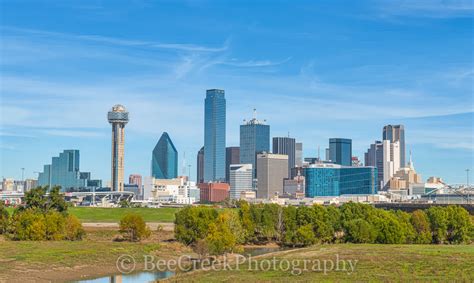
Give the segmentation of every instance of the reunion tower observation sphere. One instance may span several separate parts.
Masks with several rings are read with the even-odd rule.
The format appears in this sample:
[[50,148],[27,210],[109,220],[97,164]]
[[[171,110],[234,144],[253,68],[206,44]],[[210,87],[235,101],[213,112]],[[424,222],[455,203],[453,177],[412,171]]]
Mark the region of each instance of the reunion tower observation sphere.
[[123,105],[117,104],[112,107],[111,111],[108,112],[108,119],[109,123],[113,124],[114,123],[118,123],[127,124],[129,119],[128,116],[129,113],[127,112],[125,107]]
[[112,123],[112,155],[111,162],[112,160],[111,169],[111,189],[114,191],[124,191],[124,148],[125,134],[124,129],[129,120],[128,113],[123,105],[116,104],[108,113],[108,120],[111,125]]

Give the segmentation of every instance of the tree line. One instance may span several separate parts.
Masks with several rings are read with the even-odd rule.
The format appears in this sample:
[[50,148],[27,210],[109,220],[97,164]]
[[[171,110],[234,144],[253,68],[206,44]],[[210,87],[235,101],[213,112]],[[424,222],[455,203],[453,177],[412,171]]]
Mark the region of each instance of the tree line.
[[68,205],[60,191],[60,187],[54,187],[49,190],[49,194],[47,197],[48,187],[37,187],[25,193],[25,205],[16,208],[11,217],[1,201],[0,204],[0,234],[5,235],[7,239],[16,240],[32,240],[36,241],[47,240],[81,240],[85,233],[78,218],[68,213]]
[[419,210],[409,213],[398,210],[389,210],[377,209],[370,205],[350,202],[337,207],[316,205],[310,206],[289,206],[285,207],[274,204],[250,204],[244,201],[239,201],[236,209],[219,209],[203,206],[189,206],[176,213],[175,226],[175,236],[179,242],[192,246],[203,253],[220,254],[227,252],[235,252],[242,244],[264,244],[270,242],[274,242],[286,247],[303,247],[319,243],[368,243],[391,244],[458,244],[471,242],[474,238],[474,229],[468,212],[460,206],[450,206],[444,207],[434,206],[426,210]]

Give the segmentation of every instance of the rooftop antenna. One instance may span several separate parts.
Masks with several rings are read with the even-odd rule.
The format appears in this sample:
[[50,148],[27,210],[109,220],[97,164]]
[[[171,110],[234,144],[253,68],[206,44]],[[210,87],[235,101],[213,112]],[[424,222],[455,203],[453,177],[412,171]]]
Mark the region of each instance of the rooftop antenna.
[[257,120],[257,111],[255,107],[253,110],[253,119],[256,120]]
[[288,138],[290,138],[290,132],[288,130]]
[[318,162],[322,161],[320,159],[320,147],[318,144]]

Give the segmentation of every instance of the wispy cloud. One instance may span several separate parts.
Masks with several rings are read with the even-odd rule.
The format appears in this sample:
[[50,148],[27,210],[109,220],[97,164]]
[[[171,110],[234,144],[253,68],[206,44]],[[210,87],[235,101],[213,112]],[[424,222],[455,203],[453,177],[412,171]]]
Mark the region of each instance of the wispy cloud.
[[46,31],[42,30],[28,29],[2,26],[0,30],[11,32],[17,32],[31,35],[32,36],[48,36],[72,40],[80,40],[106,44],[130,47],[143,47],[163,49],[170,49],[178,51],[199,52],[222,52],[228,49],[230,44],[230,38],[226,39],[223,45],[218,47],[214,47],[189,43],[169,43],[127,39],[103,36],[99,35],[86,35],[66,33]]
[[472,17],[474,10],[474,2],[471,0],[418,0],[414,1],[406,0],[397,1],[383,0],[374,1],[375,8],[377,7],[381,17],[401,16],[420,17],[441,18]]

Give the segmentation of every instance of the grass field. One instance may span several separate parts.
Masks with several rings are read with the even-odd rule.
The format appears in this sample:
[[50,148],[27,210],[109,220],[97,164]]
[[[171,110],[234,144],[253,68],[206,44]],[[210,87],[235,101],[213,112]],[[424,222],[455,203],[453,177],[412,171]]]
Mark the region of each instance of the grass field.
[[[119,222],[124,215],[128,213],[136,213],[142,216],[146,222],[173,222],[175,218],[175,214],[178,210],[178,208],[107,208],[85,207],[72,207],[68,209],[69,213],[76,216],[83,222]],[[6,209],[12,214],[13,210],[11,207]]]
[[176,208],[104,208],[82,207],[74,207],[69,209],[70,213],[76,216],[83,222],[119,222],[122,217],[128,213],[135,213],[141,215],[146,222],[173,222],[175,218],[175,213],[179,210]]
[[[422,281],[459,281],[474,282],[474,245],[464,246],[418,245],[396,245],[341,244],[317,246],[288,252],[281,252],[276,255],[277,263],[284,259],[291,261],[298,260],[300,264],[299,268],[303,269],[302,260],[331,260],[336,263],[336,254],[340,260],[358,260],[354,273],[350,274],[342,271],[329,271],[326,275],[321,271],[311,271],[312,265],[307,265],[308,271],[302,271],[301,275],[292,275],[290,271],[257,271],[254,267],[252,271],[248,271],[248,265],[244,264],[240,270],[226,271],[196,272],[173,277],[170,281],[186,282],[190,280],[197,282],[279,282],[356,281],[362,282],[373,281],[395,281],[399,282]],[[257,261],[261,262],[262,258]]]
[[145,242],[140,243],[120,242],[112,242],[113,237],[119,233],[115,230],[95,230],[87,232],[87,237],[82,241],[10,241],[3,239],[0,235],[0,282],[61,282],[75,280],[84,277],[88,278],[118,273],[115,261],[122,255],[130,255],[136,259],[137,264],[141,263],[145,255],[153,255],[157,258],[164,259],[171,259],[189,250],[180,244],[163,242],[163,238],[172,237],[172,233],[165,233],[153,232],[151,238]]

